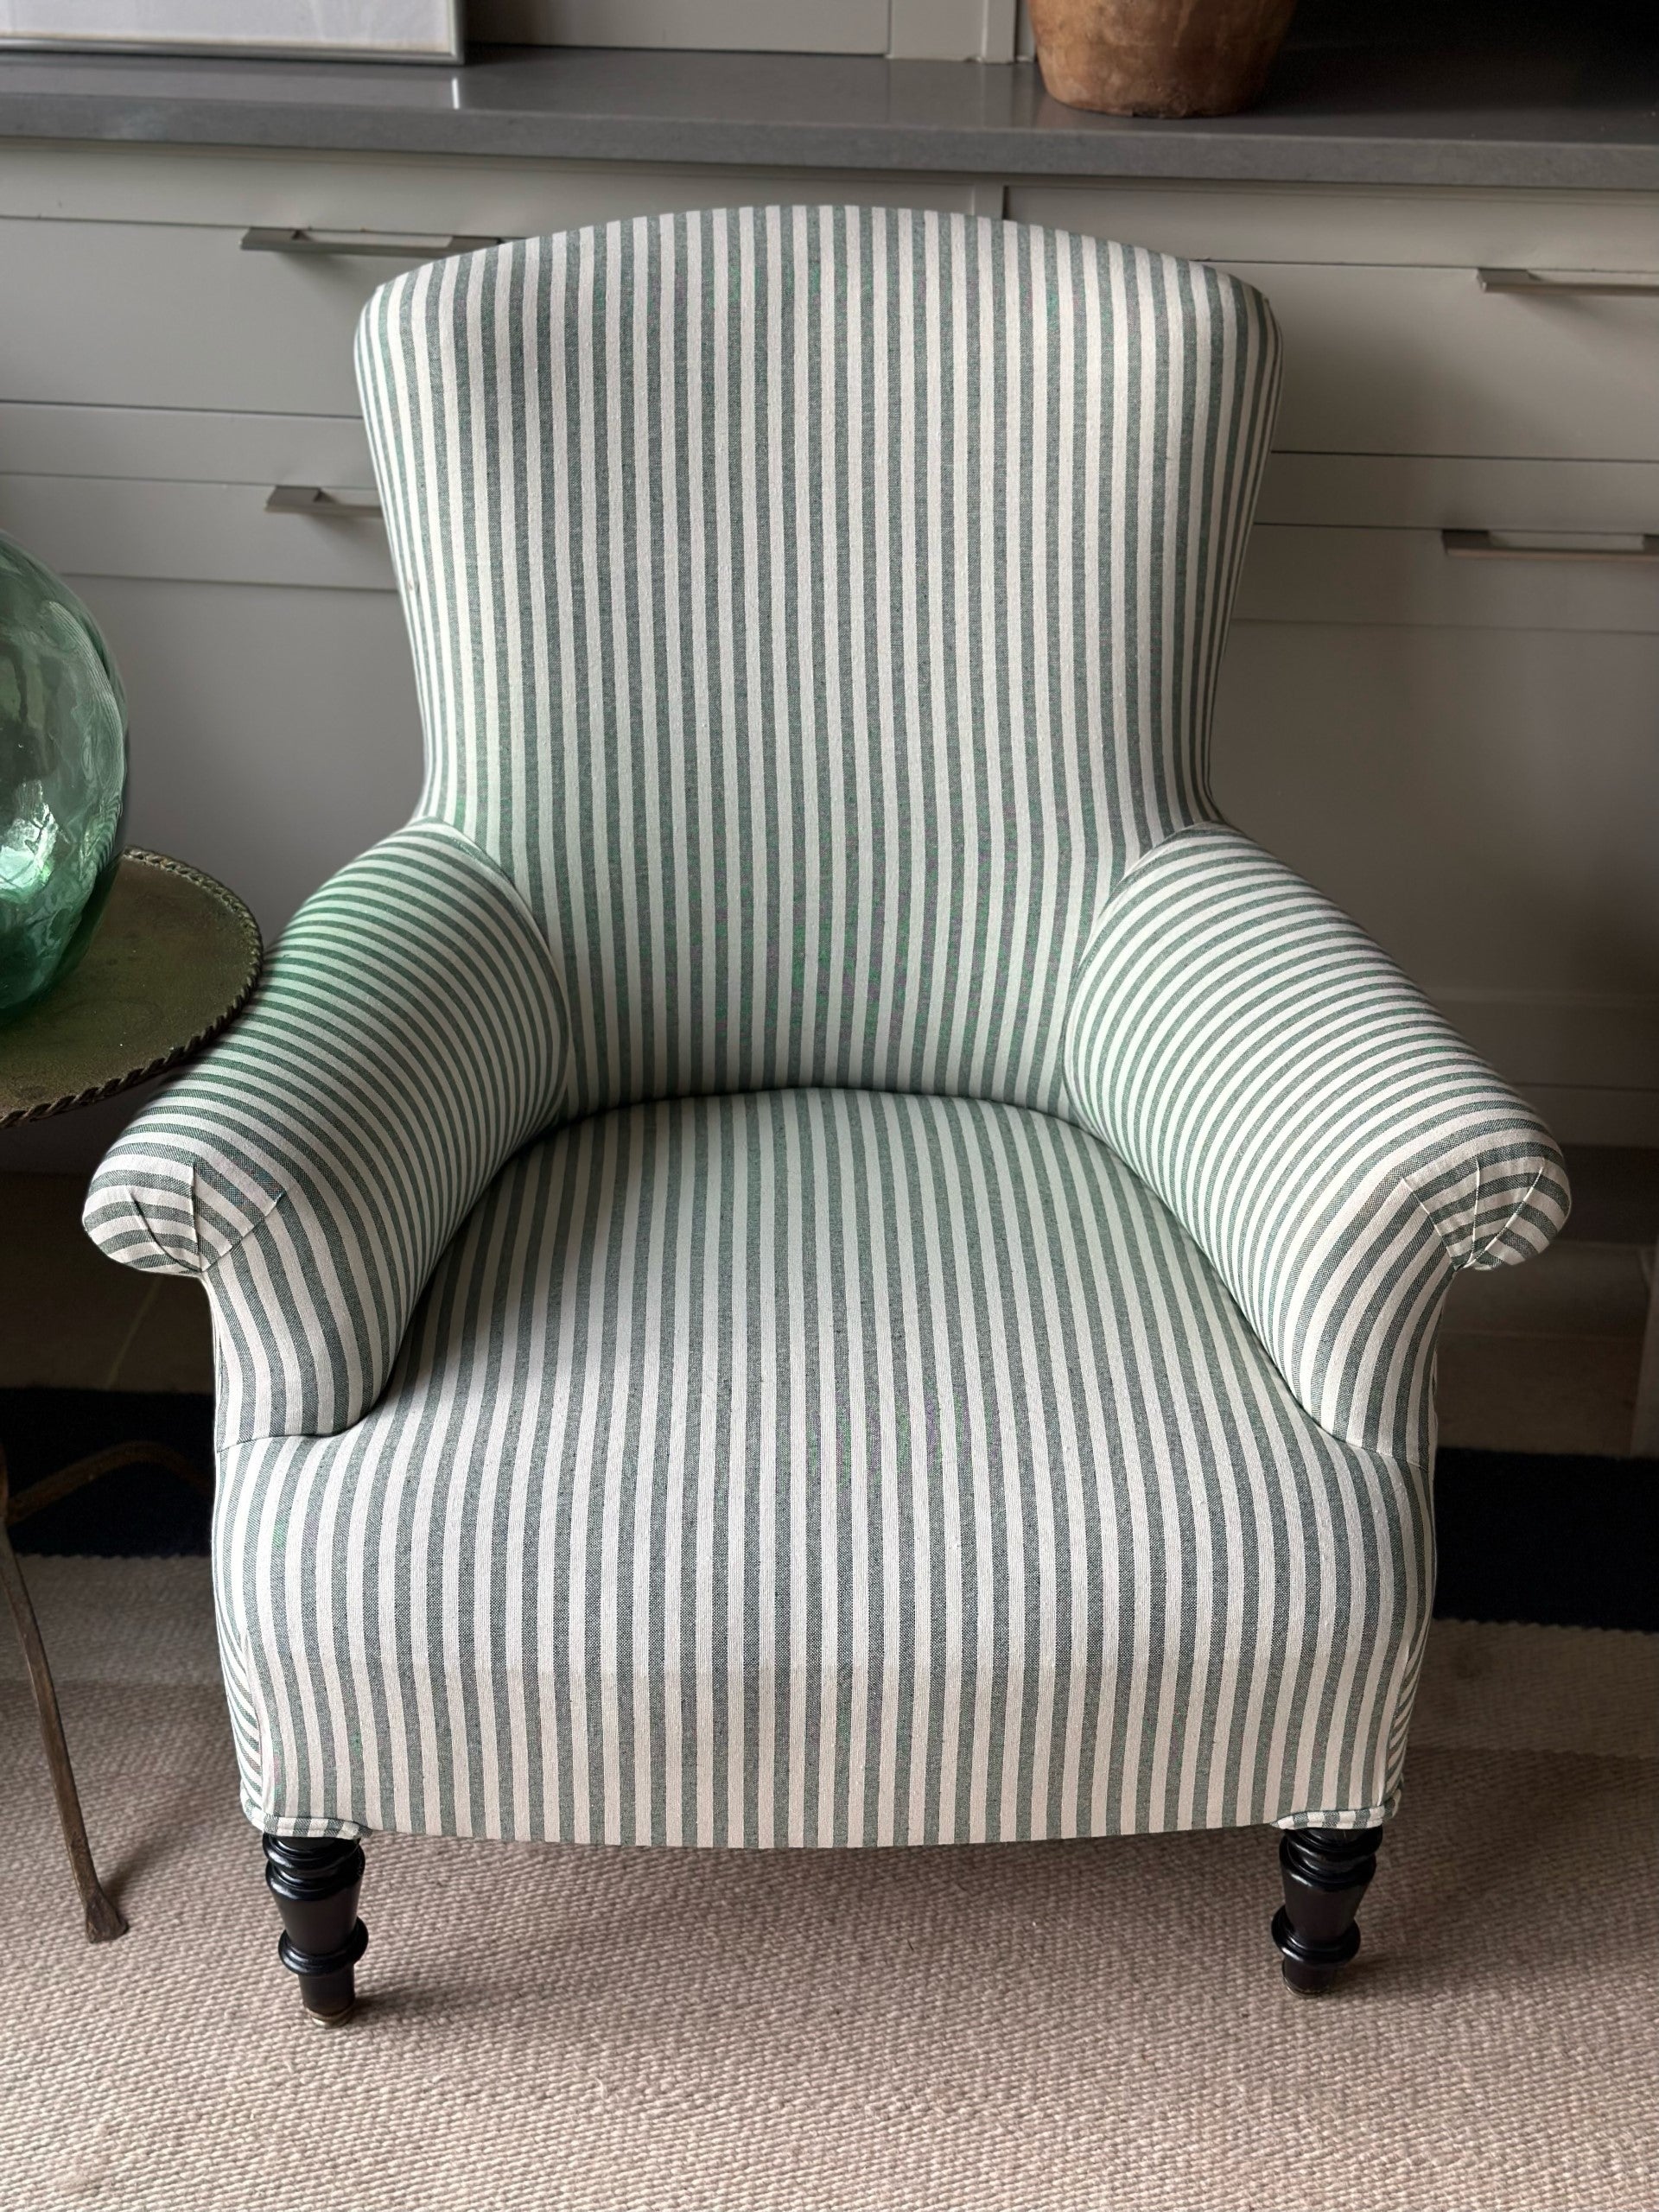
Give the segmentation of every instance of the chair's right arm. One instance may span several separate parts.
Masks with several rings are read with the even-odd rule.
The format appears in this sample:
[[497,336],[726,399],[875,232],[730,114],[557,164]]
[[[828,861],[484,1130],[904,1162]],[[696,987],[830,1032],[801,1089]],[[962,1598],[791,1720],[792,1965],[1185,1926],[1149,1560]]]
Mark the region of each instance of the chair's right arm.
[[1569,1198],[1561,1154],[1536,1115],[1479,1060],[1359,927],[1249,839],[1216,823],[1196,824],[1149,852],[1106,900],[1075,978],[1065,1048],[1071,1106],[1163,1199],[1215,1266],[1297,1400],[1322,1426],[1357,1447],[1426,1466],[1431,1451],[1433,1346],[1442,1303],[1454,1272],[1509,1264],[1544,1249],[1565,1221]]
[[136,1119],[97,1172],[84,1212],[87,1232],[110,1256],[139,1269],[200,1276],[213,1306],[221,1438],[336,1433],[357,1421],[383,1390],[416,1302],[443,1249],[505,1158],[556,1116],[564,1082],[566,1022],[561,984],[543,938],[509,879],[466,836],[440,822],[416,820],[346,868],[302,907],[275,950],[250,1009],[224,1038]]

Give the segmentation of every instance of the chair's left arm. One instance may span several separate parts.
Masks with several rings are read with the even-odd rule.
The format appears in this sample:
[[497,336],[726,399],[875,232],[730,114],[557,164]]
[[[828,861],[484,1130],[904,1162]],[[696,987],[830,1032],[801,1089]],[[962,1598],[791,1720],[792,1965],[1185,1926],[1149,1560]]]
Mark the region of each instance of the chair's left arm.
[[1216,1266],[1295,1397],[1328,1431],[1358,1446],[1421,1465],[1431,1448],[1433,1338],[1452,1273],[1515,1262],[1542,1249],[1565,1222],[1569,1199],[1561,1155],[1541,1122],[1475,1056],[1361,930],[1292,873],[1237,833],[1217,823],[1194,827],[1153,850],[1121,882],[1099,916],[1074,982],[1066,1028],[1066,1075],[1074,1112],[1108,1141],[1170,1207]]
[[416,820],[343,869],[301,908],[271,957],[253,1002],[237,1025],[132,1123],[93,1178],[83,1218],[89,1235],[111,1257],[140,1269],[200,1276],[213,1300],[221,1439],[337,1433],[359,1419],[383,1390],[415,1304],[444,1247],[505,1157],[555,1117],[563,1089],[566,1028],[561,986],[544,939],[509,880],[465,836],[439,822]]

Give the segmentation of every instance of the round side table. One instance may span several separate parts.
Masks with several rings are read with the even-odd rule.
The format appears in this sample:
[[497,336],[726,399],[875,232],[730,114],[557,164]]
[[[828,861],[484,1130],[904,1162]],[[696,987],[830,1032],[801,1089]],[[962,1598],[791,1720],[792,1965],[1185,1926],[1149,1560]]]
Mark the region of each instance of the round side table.
[[[257,926],[242,902],[216,880],[179,861],[143,850],[124,852],[98,928],[75,971],[0,1033],[0,1129],[54,1115],[112,1096],[180,1064],[216,1035],[245,1004],[259,974],[264,952]],[[9,1535],[9,1528],[107,1471],[137,1460],[160,1461],[198,1488],[210,1487],[184,1457],[159,1444],[133,1442],[92,1453],[11,1497],[0,1448],[0,1576],[22,1643],[66,1844],[84,1907],[88,1940],[110,1941],[125,1932],[127,1923],[97,1880],[43,1641]]]

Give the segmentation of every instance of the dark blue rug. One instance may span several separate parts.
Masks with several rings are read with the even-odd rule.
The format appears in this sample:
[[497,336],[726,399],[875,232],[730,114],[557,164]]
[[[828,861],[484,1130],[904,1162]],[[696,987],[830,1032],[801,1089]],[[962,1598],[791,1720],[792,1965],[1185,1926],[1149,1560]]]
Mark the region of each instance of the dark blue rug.
[[[213,1474],[213,1401],[205,1395],[0,1389],[0,1446],[4,1447],[13,1497],[68,1463],[113,1446],[142,1440],[171,1446],[211,1480]],[[208,1500],[172,1471],[137,1463],[112,1471],[16,1525],[12,1540],[18,1553],[67,1555],[172,1557],[207,1552],[211,1508]]]
[[[1659,1631],[1659,1461],[1448,1450],[1441,1452],[1436,1482],[1440,1571],[1435,1613],[1445,1618]],[[205,1395],[0,1389],[0,1437],[9,1457],[14,1493],[79,1456],[140,1437],[169,1445],[209,1476],[212,1469],[212,1403]],[[19,1524],[14,1539],[20,1552],[99,1556],[176,1556],[207,1551],[209,1509],[207,1501],[171,1471],[136,1465],[118,1470]]]
[[1439,1455],[1435,1491],[1440,1560],[1435,1613],[1441,1618],[1659,1631],[1659,1460],[1446,1449]]

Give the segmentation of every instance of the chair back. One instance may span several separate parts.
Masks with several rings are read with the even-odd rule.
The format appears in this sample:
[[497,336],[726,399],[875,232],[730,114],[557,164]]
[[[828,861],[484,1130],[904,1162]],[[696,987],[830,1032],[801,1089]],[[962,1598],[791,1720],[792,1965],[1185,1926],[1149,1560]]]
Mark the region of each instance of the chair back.
[[1224,630],[1274,409],[1277,337],[1260,296],[1208,266],[1037,227],[902,209],[770,207],[647,218],[521,242],[413,270],[375,294],[359,334],[359,378],[416,660],[429,765],[422,810],[463,830],[502,865],[546,930],[569,1001],[571,1113],[657,1096],[798,1084],[970,1094],[1065,1112],[1060,1030],[1073,969],[1104,895],[1136,858],[1188,822],[1211,817],[1205,751]]

